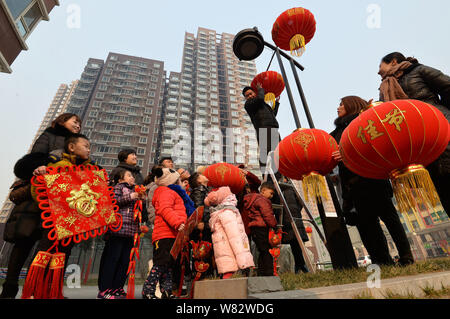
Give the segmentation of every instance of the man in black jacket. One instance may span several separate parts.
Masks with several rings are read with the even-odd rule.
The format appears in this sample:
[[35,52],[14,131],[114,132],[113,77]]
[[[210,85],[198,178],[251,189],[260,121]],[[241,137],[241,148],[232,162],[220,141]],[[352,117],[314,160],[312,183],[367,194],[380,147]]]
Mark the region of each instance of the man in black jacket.
[[275,149],[280,140],[279,131],[279,125],[276,119],[277,111],[278,113],[279,104],[278,99],[273,110],[264,100],[264,90],[261,85],[262,84],[257,83],[258,91],[257,93],[250,87],[245,87],[242,92],[246,100],[245,109],[249,116],[256,131],[256,135],[260,150],[259,159],[261,170],[263,174],[267,159],[267,154]]

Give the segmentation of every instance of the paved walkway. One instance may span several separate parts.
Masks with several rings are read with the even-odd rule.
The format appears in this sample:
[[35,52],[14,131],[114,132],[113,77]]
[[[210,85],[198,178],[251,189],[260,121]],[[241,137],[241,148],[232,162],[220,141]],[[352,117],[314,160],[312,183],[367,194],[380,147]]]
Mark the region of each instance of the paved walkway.
[[[431,287],[437,290],[450,286],[450,271],[440,272],[380,280],[379,287],[369,288],[367,282],[361,283],[325,287],[284,291],[279,291],[259,293],[254,291],[249,291],[248,299],[350,299],[363,294],[365,295],[370,294],[376,298],[384,298],[387,291],[407,295],[411,293],[418,297],[423,295],[422,288]],[[83,286],[80,288],[72,288],[64,287],[64,295],[70,299],[96,299],[98,291],[96,286]],[[135,299],[142,299],[141,293],[142,285],[136,285],[135,290]],[[374,286],[378,283],[374,281],[369,284]],[[18,294],[20,299],[21,289]]]

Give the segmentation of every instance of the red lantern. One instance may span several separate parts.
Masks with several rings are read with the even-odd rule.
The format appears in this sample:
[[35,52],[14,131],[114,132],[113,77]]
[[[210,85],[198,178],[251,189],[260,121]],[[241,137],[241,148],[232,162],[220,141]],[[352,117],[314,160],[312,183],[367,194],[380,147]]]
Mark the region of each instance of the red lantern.
[[267,71],[259,74],[252,80],[251,86],[256,93],[257,91],[257,84],[260,83],[265,91],[265,95],[264,100],[268,104],[273,108],[275,107],[275,102],[276,98],[280,96],[285,86],[284,81],[281,75],[274,71]]
[[275,151],[275,161],[281,174],[289,178],[303,181],[303,188],[307,201],[310,193],[314,199],[321,201],[321,197],[327,198],[327,187],[323,176],[329,173],[338,163],[330,156],[334,151],[338,150],[338,146],[334,138],[323,130],[317,129],[296,129],[293,133],[286,137],[280,142]]
[[369,178],[380,179],[390,178],[392,182],[395,196],[401,212],[407,213],[410,208],[415,212],[416,200],[422,203],[427,202],[434,206],[440,200],[427,171],[424,167],[434,161],[445,149],[449,143],[450,133],[449,123],[441,112],[433,106],[417,100],[395,100],[374,106],[359,115],[343,132],[340,144],[340,151],[345,165],[351,170],[359,175]]
[[301,56],[305,50],[305,46],[314,36],[316,28],[316,22],[312,13],[308,10],[300,7],[296,7],[285,11],[276,19],[272,29],[272,39],[278,47],[284,50],[290,50],[291,54],[294,55]]
[[282,241],[282,230],[280,229],[279,228],[276,232],[272,229],[270,229],[269,232],[269,242],[272,248],[280,245]]
[[235,194],[240,193],[243,189],[246,183],[244,175],[239,168],[233,165],[226,163],[219,163],[208,166],[203,173],[209,180],[208,185],[214,187],[229,186],[231,191]]
[[306,233],[310,234],[311,232],[312,234],[312,227],[308,226],[306,228],[305,226]]

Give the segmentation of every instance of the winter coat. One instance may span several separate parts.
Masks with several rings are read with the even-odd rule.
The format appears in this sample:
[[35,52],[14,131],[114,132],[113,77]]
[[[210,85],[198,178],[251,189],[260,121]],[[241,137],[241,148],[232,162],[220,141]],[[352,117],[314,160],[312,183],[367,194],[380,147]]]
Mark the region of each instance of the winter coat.
[[[450,120],[450,77],[438,70],[431,67],[420,64],[414,64],[404,71],[402,76],[397,80],[408,97],[411,99],[419,100],[430,104],[439,109],[444,115],[449,122]],[[441,175],[446,174],[450,174],[450,142],[442,155],[434,162],[427,167],[427,169],[432,170]]]
[[[201,185],[193,189],[191,189],[190,195],[189,195],[193,202],[195,207],[204,206],[204,209],[203,216],[202,220],[204,224],[204,232],[207,233],[211,231],[209,227],[210,211],[210,207],[205,205],[204,201],[211,189],[203,185]],[[194,229],[192,236],[192,237],[197,238],[200,232],[196,229]]]
[[146,203],[148,218],[148,222],[151,224],[153,224],[155,219],[155,210],[152,203],[154,192],[158,186],[154,181],[147,186],[148,191],[147,196]]
[[133,237],[136,232],[139,232],[139,221],[134,220],[134,206],[138,199],[132,199],[131,195],[134,191],[134,186],[131,186],[127,183],[119,183],[114,186],[114,190],[115,198],[119,207],[118,213],[122,215],[122,226],[120,230],[112,233],[112,236],[127,237]]
[[262,227],[275,228],[277,224],[277,221],[274,215],[271,201],[258,193],[251,193],[244,196],[244,205],[243,214],[247,214],[249,222],[248,227]]
[[258,193],[259,192],[259,188],[261,184],[261,180],[254,174],[249,171],[247,171],[246,178],[248,184],[252,192]]
[[212,233],[212,238],[215,260],[219,274],[223,274],[229,272],[234,272],[240,269],[255,267],[253,257],[250,251],[250,246],[240,214],[236,207],[237,201],[235,195],[230,195],[219,205],[215,207],[211,207],[211,211],[209,223]]
[[278,120],[277,122],[276,117],[278,110],[279,105],[277,101],[274,111],[264,100],[264,89],[258,89],[257,97],[253,98],[246,101],[244,106],[252,122],[254,127],[257,132],[259,128],[279,128]]
[[[131,172],[133,176],[135,179],[135,184],[138,185],[143,185],[144,183],[144,179],[140,171],[142,169],[138,166],[135,166],[127,164],[123,162],[122,161],[119,165],[112,170],[109,176],[109,182],[110,186],[114,186],[114,181],[115,179],[118,175],[121,170],[125,169]],[[147,222],[149,220],[148,213],[147,203],[143,201],[142,220],[143,222]]]
[[[349,214],[354,206],[353,201],[354,203],[355,198],[362,198],[365,194],[370,193],[374,194],[374,199],[377,196],[385,196],[390,198],[394,195],[389,180],[375,179],[371,179],[360,176],[352,172],[345,166],[343,162],[339,162],[338,166],[339,168],[339,177],[342,189],[343,205],[343,210],[344,216]],[[354,114],[335,119],[336,129],[329,134],[334,137],[337,143],[339,143],[343,132],[345,129],[359,114]]]
[[187,215],[183,200],[176,192],[165,186],[159,186],[154,192],[152,202],[155,209],[155,218],[154,227],[152,235],[152,243],[160,239],[169,238],[176,238],[178,231],[180,225],[187,222]]
[[144,183],[144,178],[141,173],[141,169],[139,166],[135,165],[135,166],[124,163],[126,162],[122,162],[118,164],[118,166],[113,169],[109,175],[111,184],[114,183],[114,180],[121,170],[125,169],[126,170],[130,171],[135,179],[135,184],[138,185],[143,185]]
[[28,200],[16,205],[15,205],[9,216],[4,228],[3,239],[8,242],[14,243],[18,240],[28,238],[37,240],[41,238],[41,231],[40,227],[41,217],[41,211],[36,201],[32,200]]
[[[73,133],[68,130],[63,126],[57,124],[54,128],[52,127],[47,128],[38,138],[35,142],[32,148],[31,153],[42,153],[49,154],[57,149],[61,154],[64,149],[65,138],[73,134]],[[56,154],[60,157],[60,153]]]
[[[20,179],[29,183],[33,175],[33,171],[40,166],[46,166],[49,162],[49,155],[54,154],[50,160],[56,162],[62,154],[64,147],[65,138],[73,133],[64,127],[57,124],[54,128],[52,127],[47,128],[36,140],[30,152],[17,161],[14,167],[14,174]],[[23,202],[15,206],[11,212],[5,225],[4,240],[10,242],[15,242],[15,240],[30,236],[39,240],[41,230],[40,226],[41,220],[40,215],[41,211],[34,200],[30,199]]]
[[[308,235],[307,235],[303,221],[298,220],[302,218],[301,211],[303,207],[299,201],[292,187],[281,185],[281,189],[284,197],[286,201],[300,235],[303,242],[309,241]],[[295,234],[286,212],[283,212],[283,220],[282,222],[283,227],[282,231],[287,233],[282,236],[283,243],[287,243],[293,240],[296,240]]]

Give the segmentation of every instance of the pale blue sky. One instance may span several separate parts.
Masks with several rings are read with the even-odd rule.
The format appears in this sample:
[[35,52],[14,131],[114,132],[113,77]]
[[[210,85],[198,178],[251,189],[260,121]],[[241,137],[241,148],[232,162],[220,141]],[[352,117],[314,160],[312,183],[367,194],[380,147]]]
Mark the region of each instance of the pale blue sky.
[[[397,0],[393,1],[359,0],[272,1],[202,0],[183,1],[113,0],[61,0],[61,5],[50,12],[50,22],[41,22],[26,42],[30,49],[21,53],[12,65],[13,74],[0,73],[0,137],[0,145],[2,152],[0,159],[0,203],[2,203],[14,178],[12,172],[14,163],[25,154],[59,85],[79,78],[88,58],[106,59],[108,51],[163,60],[167,71],[180,71],[184,36],[185,31],[196,34],[198,27],[210,28],[219,32],[236,33],[242,29],[257,26],[268,42],[272,43],[271,28],[277,16],[287,9],[299,6],[309,9],[315,16],[317,29],[303,56],[297,59],[306,69],[299,74],[316,127],[328,131],[332,131],[337,107],[341,97],[348,95],[358,95],[366,99],[377,98],[380,79],[377,73],[380,60],[385,54],[396,51],[418,58],[420,62],[442,70],[445,74],[450,74],[450,45],[448,41],[450,2],[445,0]],[[280,132],[283,137],[291,133],[295,128],[285,91],[281,99],[281,107],[279,112]],[[77,5],[80,10],[80,28],[69,28],[71,15],[70,5]],[[302,126],[307,127],[299,96],[292,77],[290,83],[295,98]],[[267,49],[256,61],[258,72],[265,71],[272,53]],[[368,12],[372,3],[379,11],[379,28],[371,28],[375,11]],[[271,69],[279,71],[275,58]],[[285,68],[289,71],[289,65],[285,62]]]

